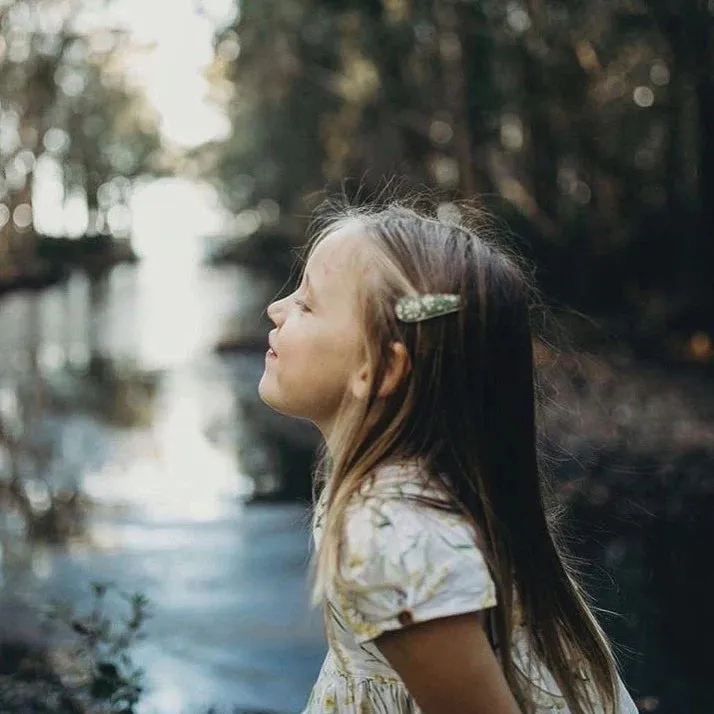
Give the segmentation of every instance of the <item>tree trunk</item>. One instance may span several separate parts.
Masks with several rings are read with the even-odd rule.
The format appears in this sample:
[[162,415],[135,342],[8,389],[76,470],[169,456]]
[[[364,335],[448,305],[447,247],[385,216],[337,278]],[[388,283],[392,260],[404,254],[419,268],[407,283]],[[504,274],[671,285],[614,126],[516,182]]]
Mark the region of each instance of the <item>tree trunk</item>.
[[[710,300],[714,300],[714,281],[711,277],[714,273],[714,80],[711,75],[714,70],[714,62],[710,56],[709,62],[701,67],[696,87],[698,106],[699,132],[699,195],[701,215],[701,260],[700,267],[703,280]],[[708,42],[708,54],[712,56],[711,42]]]
[[548,109],[554,101],[542,76],[543,69],[540,63],[530,54],[522,42],[519,47],[524,90],[524,101],[522,105],[522,115],[528,127],[530,136],[529,147],[531,162],[530,172],[533,188],[533,194],[539,210],[552,220],[557,219],[558,207],[558,191],[557,180],[558,158],[558,147],[553,134],[553,129]]
[[[474,39],[466,36],[466,29],[469,25],[469,18],[465,15],[466,11],[461,4],[435,2],[434,7],[435,24],[440,35],[445,106],[451,115],[454,135],[454,144],[460,175],[459,188],[466,198],[489,192],[492,188],[484,150],[485,142],[474,141],[474,130],[468,98],[474,96],[483,96],[484,92],[479,92],[470,86],[467,60],[476,56],[484,69],[483,82],[491,82],[488,51],[484,47],[480,53],[474,46]],[[468,52],[464,49],[468,42]]]

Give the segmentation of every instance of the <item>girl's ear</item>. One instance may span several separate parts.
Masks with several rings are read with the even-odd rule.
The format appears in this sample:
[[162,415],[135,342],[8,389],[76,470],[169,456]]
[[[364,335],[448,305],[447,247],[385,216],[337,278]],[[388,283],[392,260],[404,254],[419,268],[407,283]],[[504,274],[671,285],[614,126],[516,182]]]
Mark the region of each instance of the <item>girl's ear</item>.
[[[401,342],[391,342],[387,363],[386,370],[377,394],[379,398],[386,398],[395,391],[402,380],[409,372],[411,365],[406,348]],[[368,365],[366,362],[353,376],[350,385],[353,396],[357,399],[366,399],[369,394],[371,382],[371,373]]]
[[378,395],[381,399],[387,397],[395,391],[403,379],[409,372],[411,368],[410,360],[405,345],[400,342],[396,341],[391,343],[386,370],[384,377],[378,391]]

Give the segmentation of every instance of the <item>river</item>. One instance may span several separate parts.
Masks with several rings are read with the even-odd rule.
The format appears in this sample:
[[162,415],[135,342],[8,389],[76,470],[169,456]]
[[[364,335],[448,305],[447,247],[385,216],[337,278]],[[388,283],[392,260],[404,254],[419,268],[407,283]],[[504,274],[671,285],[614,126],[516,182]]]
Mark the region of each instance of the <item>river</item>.
[[[260,475],[266,483],[277,480],[269,446],[249,430],[258,406],[255,391],[264,355],[250,349],[219,358],[213,349],[228,327],[233,334],[253,328],[273,285],[240,268],[212,268],[185,261],[168,269],[158,260],[118,267],[99,285],[76,273],[67,283],[35,294],[17,293],[0,301],[0,416],[19,441],[14,465],[26,471],[32,505],[41,513],[46,493],[77,489],[89,498],[84,527],[69,534],[67,547],[28,543],[26,523],[11,509],[2,515],[3,603],[38,609],[53,598],[88,601],[90,580],[111,580],[124,591],[142,591],[151,599],[153,615],[135,658],[146,670],[148,689],[141,702],[140,714],[198,713],[213,704],[279,712],[298,712],[317,673],[324,651],[321,617],[307,605],[308,515],[302,503],[245,503]],[[4,451],[2,466],[7,470],[11,459]]]

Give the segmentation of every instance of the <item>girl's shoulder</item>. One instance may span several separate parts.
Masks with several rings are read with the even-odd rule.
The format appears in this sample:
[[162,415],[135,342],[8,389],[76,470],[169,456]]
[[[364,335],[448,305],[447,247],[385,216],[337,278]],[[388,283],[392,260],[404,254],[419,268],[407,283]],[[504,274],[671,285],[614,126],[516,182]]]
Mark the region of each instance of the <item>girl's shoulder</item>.
[[[463,514],[454,507],[445,482],[434,477],[421,464],[414,462],[401,462],[381,465],[368,475],[360,486],[351,496],[344,515],[343,528],[348,541],[396,546],[409,534],[423,538],[443,535],[447,531],[451,533],[458,532],[461,537],[471,540],[477,539],[475,530]],[[330,485],[324,487],[316,504],[313,519],[313,532],[317,542],[321,539]]]
[[383,543],[397,547],[409,535],[422,539],[432,536],[441,536],[448,532],[452,534],[458,533],[471,542],[475,536],[473,530],[463,515],[454,508],[445,484],[430,474],[419,463],[390,463],[376,469],[353,496],[345,514],[345,523],[348,539]]
[[356,632],[359,641],[376,636],[379,631],[401,627],[404,623],[396,614],[407,614],[410,623],[492,607],[496,604],[496,590],[473,530],[462,515],[434,506],[430,500],[444,498],[436,484],[406,477],[417,476],[410,465],[406,469],[389,466],[375,474],[375,479],[351,502],[346,511],[339,569],[341,577],[335,584],[335,595],[357,621],[371,625]]
[[426,501],[437,501],[445,504],[449,503],[449,496],[446,486],[446,480],[440,478],[433,474],[422,464],[416,461],[386,463],[375,468],[365,480],[358,492],[358,497],[375,499],[411,502]]
[[[373,533],[376,528],[384,535],[383,528],[398,529],[401,535],[409,531],[421,531],[429,523],[430,527],[463,528],[465,523],[463,517],[452,509],[447,488],[432,477],[423,466],[415,462],[401,462],[381,465],[372,471],[352,495],[345,511],[344,527],[349,537],[365,540],[373,539]],[[326,505],[329,498],[329,483],[322,490],[316,503],[313,515],[313,530],[316,540],[320,540],[326,514]]]

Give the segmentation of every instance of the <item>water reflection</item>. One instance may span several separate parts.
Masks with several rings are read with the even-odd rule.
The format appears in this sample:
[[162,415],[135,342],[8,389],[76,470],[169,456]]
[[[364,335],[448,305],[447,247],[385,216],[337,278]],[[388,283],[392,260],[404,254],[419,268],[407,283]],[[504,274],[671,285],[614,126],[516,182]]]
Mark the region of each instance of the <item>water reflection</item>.
[[154,409],[155,417],[145,432],[134,432],[114,438],[113,456],[99,469],[86,473],[83,478],[83,491],[95,502],[129,506],[145,518],[169,520],[211,521],[234,512],[236,501],[252,494],[252,480],[242,473],[235,446],[236,410],[233,391],[226,389],[227,378],[217,363],[207,375],[209,364],[204,364],[203,370],[185,369],[172,372],[164,376]]
[[[5,579],[1,598],[17,597],[38,607],[53,595],[82,600],[91,579],[117,580],[126,590],[143,589],[156,603],[157,616],[141,655],[151,687],[143,710],[173,714],[180,707],[219,702],[289,711],[299,707],[318,668],[323,649],[320,621],[310,618],[303,589],[308,542],[303,507],[246,507],[246,496],[278,485],[280,464],[267,431],[259,429],[261,410],[255,391],[264,356],[250,350],[219,358],[213,349],[230,325],[230,341],[250,346],[266,339],[257,318],[276,288],[269,279],[231,267],[216,269],[180,261],[168,266],[149,260],[145,265],[119,267],[98,281],[76,273],[67,283],[36,294],[15,294],[0,302],[0,491],[22,486],[21,497],[0,507],[0,552]],[[65,551],[52,550],[26,536],[46,537],[50,525]]]
[[228,322],[243,330],[255,325],[255,318],[274,290],[273,282],[236,267],[224,267],[219,270],[200,265],[165,266],[151,261],[138,267],[121,265],[102,279],[91,280],[81,273],[74,273],[67,283],[49,288],[37,294],[22,293],[5,296],[0,303],[0,375],[4,377],[30,373],[35,369],[44,374],[50,374],[67,367],[81,367],[87,363],[91,355],[101,355],[119,364],[126,363],[139,370],[164,369],[183,364],[211,352]]
[[[231,270],[214,271],[194,266],[178,273],[162,272],[155,266],[144,269],[120,268],[98,285],[77,274],[65,287],[54,288],[36,296],[17,296],[0,307],[0,331],[16,338],[3,340],[1,410],[6,431],[24,431],[25,452],[55,452],[55,463],[45,463],[43,470],[70,467],[75,470],[74,486],[98,502],[133,505],[151,517],[216,518],[226,502],[252,493],[252,482],[242,474],[237,453],[237,410],[233,377],[211,352],[230,316],[235,326],[240,305],[246,314],[254,299],[266,290]],[[104,433],[96,420],[147,428],[126,434]],[[101,459],[89,459],[84,438],[90,434]],[[42,490],[35,482],[27,494]]]

